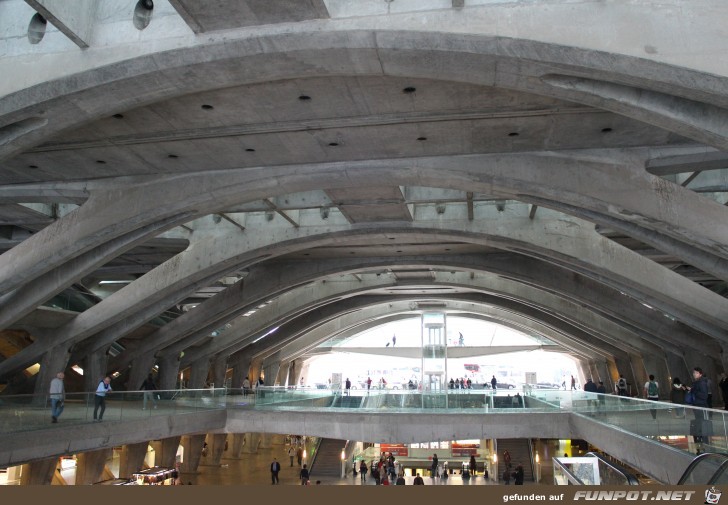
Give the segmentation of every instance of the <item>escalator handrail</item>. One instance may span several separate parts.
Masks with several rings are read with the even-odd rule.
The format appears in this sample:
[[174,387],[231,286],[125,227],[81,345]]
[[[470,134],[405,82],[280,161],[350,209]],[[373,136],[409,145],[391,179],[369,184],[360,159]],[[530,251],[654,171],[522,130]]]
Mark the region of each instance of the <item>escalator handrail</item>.
[[560,468],[567,477],[571,485],[583,485],[584,483],[577,477],[571,472],[571,470],[561,463],[557,458],[553,458],[553,464]]
[[595,457],[603,463],[611,468],[615,471],[624,476],[626,481],[627,481],[627,485],[639,485],[639,480],[635,476],[620,465],[615,464],[611,462],[599,454],[594,452],[588,452],[585,456]]
[[724,460],[706,484],[712,484],[717,477],[723,472],[728,463],[728,454],[724,453],[706,452],[695,457],[688,466],[677,483],[677,485],[683,485],[693,471],[704,459],[713,458],[718,458],[722,457]]

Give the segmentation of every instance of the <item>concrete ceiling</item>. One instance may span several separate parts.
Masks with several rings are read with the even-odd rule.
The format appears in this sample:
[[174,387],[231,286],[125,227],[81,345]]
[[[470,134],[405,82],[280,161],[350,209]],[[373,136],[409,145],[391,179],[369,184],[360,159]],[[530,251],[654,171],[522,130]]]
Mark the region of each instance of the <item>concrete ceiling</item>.
[[[241,318],[250,309],[281,296],[303,299],[307,283],[342,279],[365,284],[371,276],[387,274],[390,284],[341,297],[378,296],[397,301],[478,293],[501,298],[515,320],[527,316],[578,339],[594,336],[580,358],[614,362],[614,339],[637,339],[628,345],[634,355],[665,345],[665,324],[685,339],[669,352],[719,350],[728,340],[728,235],[727,224],[728,72],[709,72],[677,54],[635,55],[598,34],[591,48],[576,42],[590,26],[570,26],[575,44],[554,43],[551,31],[508,39],[488,31],[461,32],[462,13],[473,23],[489,14],[502,15],[508,6],[437,6],[428,1],[410,11],[394,4],[361,12],[345,1],[257,1],[204,3],[176,0],[156,6],[148,28],[140,31],[123,19],[134,7],[89,13],[98,25],[82,37],[89,48],[80,50],[70,20],[36,47],[11,37],[20,20],[7,26],[5,63],[28,64],[40,55],[54,62],[47,78],[36,78],[32,66],[13,75],[0,106],[0,329],[28,331],[37,341],[18,352],[1,345],[0,379],[6,379],[59,345],[77,360],[112,344],[158,354],[191,350],[207,359],[219,357],[212,332]],[[487,283],[443,288],[441,277],[485,271],[503,254],[533,273],[511,272],[498,278],[529,288],[494,290]],[[318,325],[316,311],[341,302],[319,286],[319,299],[256,325],[254,314],[245,323],[259,330],[300,320],[301,338]],[[73,311],[52,336],[35,309],[45,303]],[[202,314],[191,333],[163,336],[168,320],[190,321],[193,306]],[[34,9],[14,0],[0,6],[1,19],[20,19]],[[255,282],[269,286],[254,297],[225,302]],[[53,24],[68,18],[54,2],[28,2],[35,8],[54,9]],[[674,21],[655,6],[651,22],[667,30]],[[311,278],[285,277],[291,267],[313,269]],[[603,298],[598,303],[578,291],[586,283]],[[114,40],[114,30],[135,35],[128,46]],[[616,12],[643,15],[638,7],[611,6]],[[371,269],[343,266],[353,259],[372,263]],[[252,342],[261,333],[241,332],[238,342]],[[281,343],[272,343],[255,355],[272,355]],[[569,303],[568,329],[549,319],[564,317]],[[61,305],[63,296],[83,301]]]

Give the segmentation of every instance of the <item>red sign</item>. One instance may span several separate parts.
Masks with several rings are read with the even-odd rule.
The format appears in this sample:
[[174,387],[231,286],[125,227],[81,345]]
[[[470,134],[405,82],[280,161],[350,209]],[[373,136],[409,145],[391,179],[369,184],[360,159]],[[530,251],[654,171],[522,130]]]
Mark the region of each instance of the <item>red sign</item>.
[[386,453],[390,453],[391,452],[393,456],[408,456],[408,447],[403,444],[381,444],[380,446],[382,451]]
[[452,443],[451,448],[451,452],[452,456],[469,456],[471,455],[478,456],[478,450],[481,444],[466,444]]

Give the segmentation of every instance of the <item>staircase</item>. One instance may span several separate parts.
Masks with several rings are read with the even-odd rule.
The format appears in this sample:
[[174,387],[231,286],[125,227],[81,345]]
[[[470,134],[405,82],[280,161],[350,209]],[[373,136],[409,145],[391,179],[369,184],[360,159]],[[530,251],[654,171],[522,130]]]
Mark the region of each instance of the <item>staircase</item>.
[[310,466],[311,481],[314,482],[325,477],[332,478],[340,478],[341,474],[341,452],[346,444],[346,440],[328,439],[322,439],[313,461]]
[[[530,448],[528,439],[497,439],[498,461],[498,480],[502,482],[502,476],[505,470],[505,462],[503,456],[504,451],[507,450],[511,456],[511,472],[515,471],[515,467],[520,464],[524,467],[524,482],[533,482],[534,480]],[[511,484],[513,484],[513,478],[511,478]]]

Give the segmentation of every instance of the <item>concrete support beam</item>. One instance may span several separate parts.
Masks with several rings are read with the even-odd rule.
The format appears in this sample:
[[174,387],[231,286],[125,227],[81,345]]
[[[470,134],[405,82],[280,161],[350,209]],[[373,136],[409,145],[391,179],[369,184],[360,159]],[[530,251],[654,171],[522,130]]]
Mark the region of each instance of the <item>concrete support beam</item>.
[[97,3],[93,0],[75,0],[71,2],[60,0],[26,0],[26,2],[82,49],[89,48],[93,29]]
[[181,471],[185,473],[196,473],[198,470],[202,455],[202,450],[206,435],[202,434],[197,435],[188,435],[181,437],[181,444],[184,450],[184,456],[183,463],[181,466]]
[[261,434],[259,446],[262,449],[270,449],[273,445],[273,434],[269,433],[265,433]]
[[281,363],[280,358],[275,358],[277,357],[273,356],[265,359],[263,363],[263,368],[262,372],[265,379],[265,385],[270,386],[280,385],[280,382],[278,382],[278,378],[281,367]]
[[673,378],[679,378],[683,384],[689,384],[691,381],[691,375],[690,371],[692,367],[688,368],[683,354],[678,355],[670,352],[666,352],[666,355],[671,383]]
[[119,478],[130,478],[132,474],[143,469],[143,464],[149,448],[149,443],[147,441],[137,443],[124,445],[120,454],[119,473]]
[[58,465],[58,457],[51,457],[53,458],[40,459],[27,464],[22,465],[21,478],[21,485],[50,485],[52,481]]
[[106,448],[93,451],[83,452],[77,456],[76,485],[88,485],[93,484],[102,480],[102,475],[107,462],[110,458],[112,453],[112,448]]
[[225,379],[227,371],[227,356],[219,356],[212,360],[211,367],[211,374],[212,382],[216,388],[223,387],[225,382]]
[[155,465],[171,468],[175,467],[175,460],[180,442],[181,436],[176,436],[158,440],[150,442],[155,451]]
[[189,380],[188,389],[201,389],[205,387],[209,376],[210,366],[210,361],[207,357],[193,362],[190,367],[191,371]]

